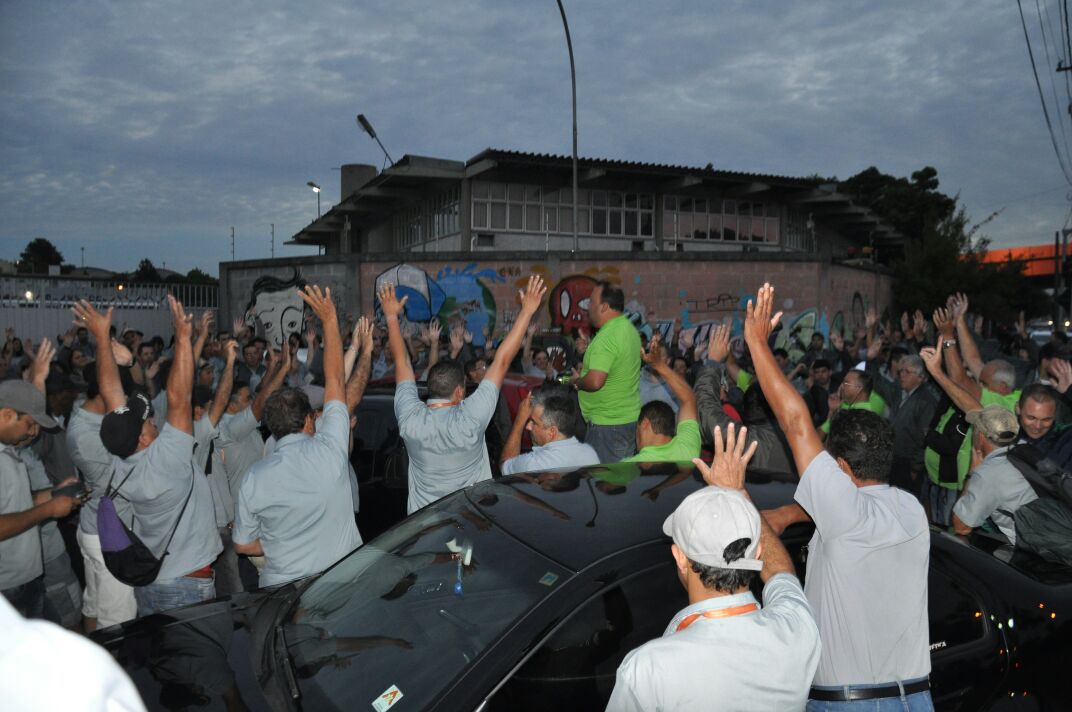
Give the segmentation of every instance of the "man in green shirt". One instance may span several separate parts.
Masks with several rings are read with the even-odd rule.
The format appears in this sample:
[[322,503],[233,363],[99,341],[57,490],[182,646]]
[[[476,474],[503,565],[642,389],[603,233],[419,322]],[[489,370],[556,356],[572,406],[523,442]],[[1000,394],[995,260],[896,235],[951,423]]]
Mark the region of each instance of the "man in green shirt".
[[[873,388],[873,380],[871,375],[861,370],[853,369],[846,373],[837,392],[841,402],[838,409],[861,409],[870,411],[884,417],[887,408],[884,400]],[[825,439],[830,430],[830,423],[836,412],[831,412],[829,417],[819,429]]]
[[596,450],[601,462],[611,463],[620,461],[634,452],[634,433],[640,412],[639,386],[641,345],[639,334],[624,312],[624,294],[620,288],[606,282],[598,282],[591,295],[588,311],[590,324],[599,330],[585,352],[581,369],[573,373],[572,384],[579,393],[579,402],[582,414],[588,425],[585,442]]
[[679,404],[676,426],[673,409],[666,403],[658,400],[649,402],[641,409],[635,431],[637,454],[622,461],[629,462],[689,462],[700,455],[701,437],[698,423],[695,395],[685,379],[671,368],[657,336],[653,336],[647,351],[642,354],[643,361],[668,385]]

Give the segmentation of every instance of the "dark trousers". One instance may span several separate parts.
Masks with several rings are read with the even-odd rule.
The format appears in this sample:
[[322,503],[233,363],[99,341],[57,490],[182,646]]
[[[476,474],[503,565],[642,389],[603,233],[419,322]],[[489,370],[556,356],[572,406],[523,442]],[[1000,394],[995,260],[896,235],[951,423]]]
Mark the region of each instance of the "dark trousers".
[[43,618],[45,598],[44,574],[26,583],[4,590],[0,592],[19,613],[26,618]]

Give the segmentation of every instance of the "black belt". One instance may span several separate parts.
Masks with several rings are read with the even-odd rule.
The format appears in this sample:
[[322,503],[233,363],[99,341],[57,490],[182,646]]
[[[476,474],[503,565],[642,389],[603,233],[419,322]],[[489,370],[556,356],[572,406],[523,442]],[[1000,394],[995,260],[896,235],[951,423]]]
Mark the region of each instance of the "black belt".
[[929,689],[929,680],[925,679],[900,686],[895,684],[878,687],[847,689],[818,689],[813,687],[810,691],[809,698],[818,701],[851,701],[900,697],[903,689],[903,694],[907,695],[925,691]]

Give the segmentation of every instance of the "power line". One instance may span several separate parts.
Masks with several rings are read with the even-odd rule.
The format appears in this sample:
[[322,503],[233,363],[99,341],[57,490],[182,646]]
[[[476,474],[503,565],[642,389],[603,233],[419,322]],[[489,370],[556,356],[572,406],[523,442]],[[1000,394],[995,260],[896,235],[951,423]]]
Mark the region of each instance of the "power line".
[[1049,132],[1054,151],[1066,181],[1072,186],[1072,177],[1059,150],[1051,119],[1046,104],[1044,95],[1038,75],[1037,68],[1030,41],[1022,6],[1022,0],[1017,0],[1024,34],[1034,78],[1038,90],[1046,124]]
[[[1055,30],[1054,25],[1048,5],[1044,1],[1042,6],[1046,15],[1046,22],[1050,32],[1050,36],[1054,43],[1055,47],[1066,47],[1069,39],[1063,29]],[[1059,63],[1058,68],[1058,72],[1064,76],[1066,92],[1069,101],[1070,111],[1070,116],[1072,116],[1072,78],[1069,71],[1062,71],[1062,67],[1067,67],[1072,61],[1072,55],[1066,54],[1064,58]],[[1060,4],[1058,5],[1059,17],[1059,28],[1063,28],[1065,19],[1064,6]],[[1056,40],[1059,35],[1063,41],[1059,42]]]
[[[1057,92],[1056,81],[1054,77],[1055,72],[1050,72],[1049,76],[1058,124],[1062,127],[1060,132],[1065,151],[1065,157],[1067,161],[1072,154],[1069,149],[1068,136],[1068,132],[1066,129],[1063,113],[1059,110],[1061,103]],[[1042,37],[1047,66],[1054,66],[1054,62],[1050,55],[1050,43],[1047,37],[1046,27],[1043,22],[1043,15],[1039,0],[1035,0],[1036,8],[1038,16],[1040,29],[1040,33]],[[1054,37],[1055,54],[1058,49],[1056,37]]]

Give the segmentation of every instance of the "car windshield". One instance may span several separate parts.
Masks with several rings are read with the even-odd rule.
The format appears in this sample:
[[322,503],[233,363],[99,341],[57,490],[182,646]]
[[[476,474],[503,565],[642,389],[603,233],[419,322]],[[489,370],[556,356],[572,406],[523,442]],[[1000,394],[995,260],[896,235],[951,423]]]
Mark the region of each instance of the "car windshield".
[[382,698],[386,703],[405,696],[413,709],[431,702],[511,624],[568,578],[570,572],[504,534],[459,494],[425,508],[339,562],[305,590],[285,619],[283,629],[304,705],[308,709],[367,709]]

